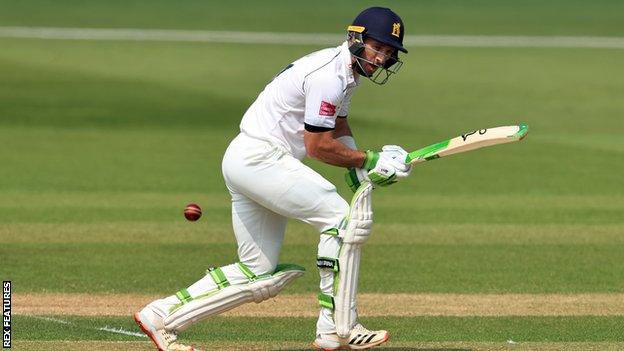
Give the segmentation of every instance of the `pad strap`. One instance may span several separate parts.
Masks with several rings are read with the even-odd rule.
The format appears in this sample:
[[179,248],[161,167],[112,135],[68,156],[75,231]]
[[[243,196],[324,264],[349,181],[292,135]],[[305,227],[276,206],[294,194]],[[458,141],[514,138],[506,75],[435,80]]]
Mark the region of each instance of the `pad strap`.
[[230,285],[229,281],[228,281],[220,267],[219,268],[212,267],[208,269],[207,274],[210,274],[216,285],[217,285],[218,289],[222,289]]
[[187,290],[188,289],[181,289],[180,291],[176,292],[176,296],[180,301],[183,304],[185,304],[193,300],[193,298],[192,298]]
[[321,293],[319,293],[318,297],[319,305],[322,307],[328,308],[329,309],[334,310],[335,306],[334,300],[333,296]]
[[246,265],[241,262],[237,262],[236,264],[243,274],[251,281],[253,281],[257,279],[257,277]]
[[334,271],[335,272],[339,272],[339,260],[335,258],[323,257],[318,257],[317,260],[317,267],[320,269],[329,269]]

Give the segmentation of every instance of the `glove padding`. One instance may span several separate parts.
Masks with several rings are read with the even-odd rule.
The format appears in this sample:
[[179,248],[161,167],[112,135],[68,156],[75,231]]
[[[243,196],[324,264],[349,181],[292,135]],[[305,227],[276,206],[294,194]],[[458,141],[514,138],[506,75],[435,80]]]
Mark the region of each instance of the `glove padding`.
[[366,151],[366,158],[362,168],[351,168],[345,176],[347,183],[354,193],[363,181],[369,181],[375,186],[387,186],[395,183],[401,178],[407,177],[411,172],[411,164],[406,164],[405,161],[407,156],[407,152],[399,146],[393,145],[385,145],[380,153],[375,152],[370,150]]
[[382,151],[380,154],[380,159],[383,157],[387,159],[390,164],[395,168],[395,174],[398,179],[405,178],[410,175],[412,169],[411,164],[405,162],[407,158],[408,152],[401,147],[397,145],[386,145],[382,147]]

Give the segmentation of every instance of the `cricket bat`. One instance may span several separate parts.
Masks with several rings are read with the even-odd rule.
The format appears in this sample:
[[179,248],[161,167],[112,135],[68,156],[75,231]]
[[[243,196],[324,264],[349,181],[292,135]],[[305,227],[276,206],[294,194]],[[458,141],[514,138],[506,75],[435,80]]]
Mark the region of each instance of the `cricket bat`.
[[406,158],[406,163],[416,164],[446,156],[473,150],[488,146],[502,144],[521,140],[528,134],[528,125],[522,123],[521,125],[507,126],[476,130],[461,135],[457,137],[439,142],[409,153]]

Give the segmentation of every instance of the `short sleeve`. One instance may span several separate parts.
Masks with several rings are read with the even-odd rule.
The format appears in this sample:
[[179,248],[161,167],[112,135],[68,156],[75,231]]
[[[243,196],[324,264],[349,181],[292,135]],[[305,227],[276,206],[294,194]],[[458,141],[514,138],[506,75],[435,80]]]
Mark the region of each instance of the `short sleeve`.
[[346,117],[348,114],[349,108],[353,94],[355,89],[351,88],[352,89],[348,89],[343,99],[341,106],[337,115],[339,117]]
[[344,91],[341,80],[337,77],[334,77],[321,74],[323,72],[315,72],[307,77],[304,83],[305,101],[305,112],[304,121],[306,130],[315,132],[333,130],[335,127],[335,121],[344,97]]

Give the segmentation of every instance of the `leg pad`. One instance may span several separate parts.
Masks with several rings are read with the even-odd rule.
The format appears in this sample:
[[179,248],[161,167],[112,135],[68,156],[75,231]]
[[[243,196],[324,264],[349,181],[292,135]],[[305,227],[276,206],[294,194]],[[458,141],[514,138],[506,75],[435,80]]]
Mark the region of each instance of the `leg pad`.
[[209,292],[203,296],[197,297],[191,301],[181,305],[164,320],[165,330],[182,331],[192,324],[213,315],[227,311],[245,303],[252,302],[259,303],[275,296],[287,285],[295,279],[303,275],[305,271],[303,267],[292,264],[278,264],[276,270],[271,274],[256,276],[246,284],[227,285],[222,288],[215,290]]

